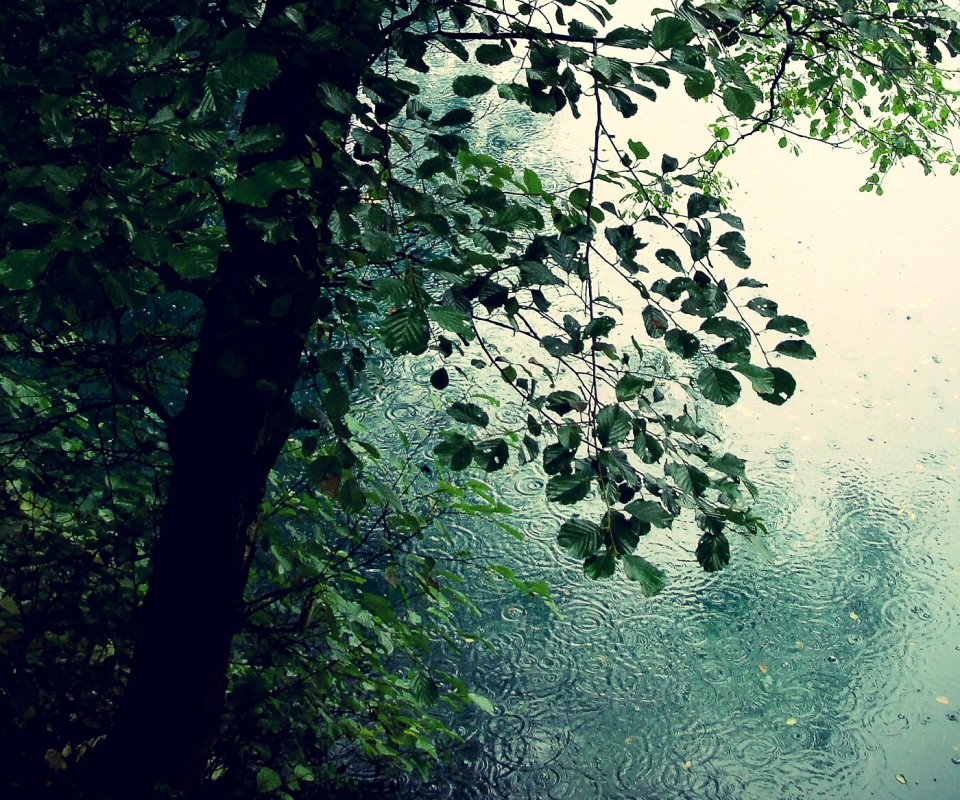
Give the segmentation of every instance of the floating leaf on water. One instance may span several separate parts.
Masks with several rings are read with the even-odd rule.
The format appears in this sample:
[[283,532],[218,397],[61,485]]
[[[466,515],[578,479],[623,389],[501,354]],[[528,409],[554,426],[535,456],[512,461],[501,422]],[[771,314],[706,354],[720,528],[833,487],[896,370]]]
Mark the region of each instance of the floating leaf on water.
[[629,736],[624,739],[624,743],[628,744],[632,743],[634,741],[634,737],[630,736]]
[[906,785],[908,781],[904,774],[900,773],[898,773],[895,777],[898,782],[902,784]]
[[803,649],[805,645],[803,641],[797,640],[799,641],[796,641],[795,645],[797,649]]
[[797,723],[797,719],[795,718],[788,718],[785,723],[788,726],[795,726]]
[[691,760],[686,760],[682,765],[683,769],[687,770],[691,769],[693,764]]
[[850,611],[849,616],[851,620],[857,621],[861,618],[854,612],[851,612]]
[[937,702],[942,704],[949,705],[950,703],[949,699],[945,696],[940,695],[942,696],[935,697]]
[[766,674],[768,671],[768,666],[764,664],[759,664],[758,667],[761,673]]

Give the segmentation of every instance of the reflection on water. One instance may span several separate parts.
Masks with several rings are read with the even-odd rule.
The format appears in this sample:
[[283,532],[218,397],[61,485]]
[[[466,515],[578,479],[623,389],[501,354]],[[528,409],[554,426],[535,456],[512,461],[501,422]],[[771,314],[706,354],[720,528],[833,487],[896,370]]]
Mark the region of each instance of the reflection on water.
[[960,631],[954,566],[937,553],[937,540],[956,528],[955,481],[933,482],[880,474],[861,461],[799,461],[778,449],[765,456],[764,505],[775,530],[775,566],[740,546],[732,567],[715,577],[696,571],[691,553],[696,531],[676,532],[684,547],[660,541],[660,564],[668,558],[672,581],[662,595],[649,601],[624,583],[592,584],[567,565],[544,530],[543,509],[528,494],[540,478],[525,471],[503,481],[500,492],[519,509],[518,527],[532,531],[521,556],[505,536],[486,529],[456,529],[465,546],[549,579],[564,618],[557,620],[541,606],[492,591],[481,592],[486,604],[481,631],[498,650],[466,652],[460,673],[496,702],[496,714],[474,713],[460,731],[467,741],[426,785],[399,787],[402,796],[537,798],[781,798],[894,796],[897,772],[908,776],[916,797],[943,798],[960,794],[960,767],[950,760],[960,755]]

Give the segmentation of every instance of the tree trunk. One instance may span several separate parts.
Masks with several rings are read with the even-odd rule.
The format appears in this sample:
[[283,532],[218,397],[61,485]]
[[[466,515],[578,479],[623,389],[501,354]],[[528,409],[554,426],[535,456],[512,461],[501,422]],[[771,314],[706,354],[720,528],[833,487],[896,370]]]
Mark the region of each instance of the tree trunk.
[[[286,135],[281,149],[241,160],[242,174],[261,161],[319,155],[325,168],[315,180],[310,207],[296,210],[296,196],[284,193],[271,203],[278,216],[294,210],[295,239],[270,245],[244,223],[245,208],[230,204],[223,210],[231,249],[220,258],[214,284],[203,297],[205,315],[195,359],[189,372],[187,404],[171,423],[168,436],[173,468],[159,540],[152,558],[152,578],[139,622],[131,676],[114,731],[108,739],[94,789],[99,796],[148,797],[160,783],[189,797],[201,781],[221,724],[231,642],[240,625],[243,595],[256,542],[259,510],[269,475],[296,421],[291,399],[297,380],[304,341],[316,318],[315,307],[330,283],[318,255],[327,235],[324,227],[317,231],[305,212],[326,221],[342,188],[342,178],[332,167],[333,146],[319,127],[327,120],[346,118],[322,106],[315,97],[318,78],[356,96],[366,56],[360,64],[328,55],[295,62],[280,60],[281,74],[267,89],[250,94],[242,124],[279,124]],[[274,300],[292,297],[289,311],[276,317]]]

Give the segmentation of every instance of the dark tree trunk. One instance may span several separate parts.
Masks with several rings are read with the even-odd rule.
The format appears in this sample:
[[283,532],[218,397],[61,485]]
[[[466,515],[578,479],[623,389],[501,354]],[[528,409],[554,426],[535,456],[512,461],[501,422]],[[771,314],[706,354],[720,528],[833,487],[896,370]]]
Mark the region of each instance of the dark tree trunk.
[[[205,312],[198,349],[190,371],[187,402],[168,429],[173,468],[159,540],[152,558],[152,578],[140,619],[128,689],[96,777],[95,793],[118,798],[149,796],[157,783],[190,796],[202,781],[210,751],[220,730],[231,644],[241,622],[243,593],[256,543],[259,511],[269,474],[296,421],[292,402],[304,341],[316,317],[315,307],[330,285],[319,253],[326,239],[325,227],[317,230],[305,213],[327,220],[343,185],[339,173],[328,167],[315,180],[311,208],[298,208],[294,195],[280,195],[274,202],[278,215],[292,212],[296,239],[270,246],[244,223],[244,208],[229,204],[224,211],[231,251],[221,257],[214,283],[203,297]],[[355,96],[366,58],[348,60],[327,55],[294,61],[280,57],[281,74],[267,89],[250,94],[243,126],[272,122],[283,128],[286,141],[280,150],[247,158],[240,166],[243,173],[262,161],[319,154],[325,167],[332,164],[333,147],[319,128],[325,120],[345,118],[322,106],[315,97],[318,78]],[[280,317],[272,313],[275,299],[291,297],[290,309]],[[368,22],[367,40],[377,44],[376,26]]]

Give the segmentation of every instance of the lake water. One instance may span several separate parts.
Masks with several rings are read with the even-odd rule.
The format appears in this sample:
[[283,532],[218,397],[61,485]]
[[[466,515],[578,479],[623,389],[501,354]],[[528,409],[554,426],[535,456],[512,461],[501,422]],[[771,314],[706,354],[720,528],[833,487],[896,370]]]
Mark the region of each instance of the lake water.
[[[547,578],[563,618],[491,584],[472,587],[484,614],[477,627],[498,648],[495,655],[480,647],[466,653],[459,672],[496,705],[493,716],[475,710],[459,722],[465,742],[426,784],[409,777],[396,785],[398,796],[425,798],[626,798],[710,800],[910,798],[932,800],[960,797],[960,294],[960,181],[897,169],[881,198],[856,192],[867,172],[862,156],[809,146],[800,160],[777,148],[773,138],[746,142],[724,171],[739,182],[732,210],[743,218],[753,277],[766,281],[782,312],[806,318],[818,359],[784,364],[797,377],[801,390],[780,409],[748,397],[718,419],[731,449],[748,458],[769,526],[773,564],[736,538],[732,565],[719,575],[699,572],[693,553],[699,532],[691,522],[646,537],[639,552],[667,569],[671,583],[653,600],[622,579],[595,584],[554,542],[565,512],[541,501],[543,477],[535,467],[508,468],[497,484],[527,538],[523,545],[485,528],[458,532],[475,553],[515,566],[522,576]],[[582,171],[585,122],[522,123],[493,117],[481,132],[495,148],[534,160],[544,172]],[[657,160],[664,150],[680,157],[704,140],[703,122],[715,116],[708,107],[667,94],[653,115],[621,125],[622,132],[645,142]],[[407,393],[387,404],[387,415],[403,426],[420,413],[415,397]],[[406,375],[424,384],[431,370],[422,363]],[[498,413],[505,422],[517,411],[505,406]]]

